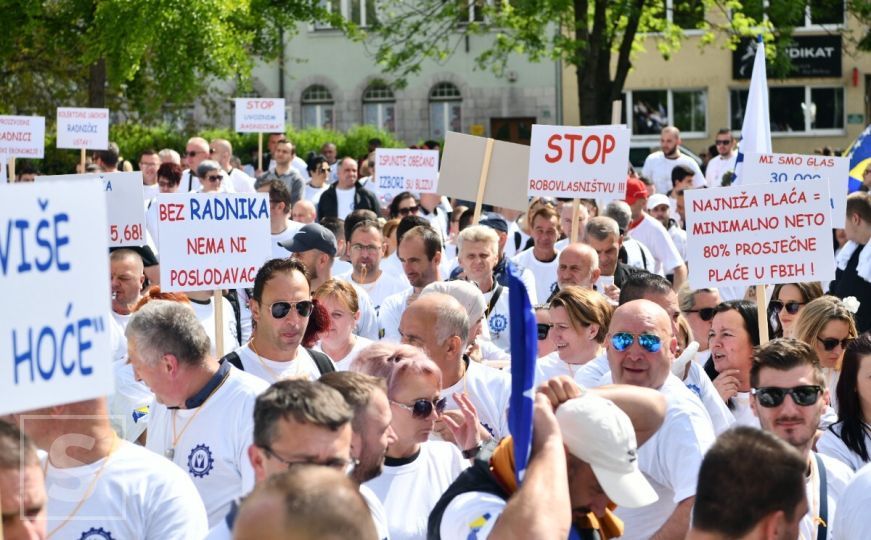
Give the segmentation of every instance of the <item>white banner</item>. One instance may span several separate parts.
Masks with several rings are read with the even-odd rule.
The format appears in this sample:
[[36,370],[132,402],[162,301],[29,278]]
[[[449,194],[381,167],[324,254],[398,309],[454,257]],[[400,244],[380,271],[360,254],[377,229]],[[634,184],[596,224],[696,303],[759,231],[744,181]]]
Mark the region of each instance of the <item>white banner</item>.
[[625,195],[629,160],[630,132],[625,125],[588,126],[584,127],[543,125],[533,124],[529,160],[527,196],[538,196],[580,198],[623,199]]
[[418,193],[437,193],[439,174],[439,154],[437,150],[406,149],[397,149],[377,148],[375,159],[375,174],[374,191],[382,197],[391,198],[403,191]]
[[58,107],[57,112],[57,140],[56,147],[66,149],[80,149],[107,150],[109,143],[109,108],[70,108]]
[[252,286],[258,269],[271,255],[268,193],[241,194],[213,193],[158,194],[157,202],[161,284],[163,291],[193,291]]
[[90,180],[98,179],[103,183],[107,208],[108,222],[107,226],[109,245],[112,247],[145,245],[145,215],[142,174],[139,170],[134,172],[100,173],[92,173],[77,175],[61,175],[37,176],[37,181],[63,182]]
[[106,209],[101,184],[95,180],[76,183],[47,184],[43,183],[12,184],[0,186],[0,290],[6,312],[0,321],[0,414],[24,411],[108,395],[115,391],[110,345],[110,311],[108,247],[103,232],[106,226]]
[[44,152],[45,126],[45,118],[36,116],[8,116],[0,115],[0,160],[7,157],[24,158],[43,158]]
[[828,187],[825,182],[789,183],[746,185],[707,189],[685,190],[686,227],[688,235],[687,251],[690,283],[693,288],[818,281],[826,282],[834,279],[834,264]]
[[272,132],[284,132],[286,123],[285,106],[285,100],[281,98],[235,98],[235,131],[240,133],[257,132],[267,133]]
[[831,221],[834,228],[844,228],[846,217],[846,202],[850,159],[845,157],[789,154],[753,154],[747,153],[744,160],[742,185],[768,183],[797,182],[825,182],[829,188]]

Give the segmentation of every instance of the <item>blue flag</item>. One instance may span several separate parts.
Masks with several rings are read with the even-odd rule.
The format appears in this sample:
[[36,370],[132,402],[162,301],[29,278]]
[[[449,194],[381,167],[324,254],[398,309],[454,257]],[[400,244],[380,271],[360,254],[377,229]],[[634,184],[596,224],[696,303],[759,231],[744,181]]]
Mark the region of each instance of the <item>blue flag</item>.
[[519,487],[526,469],[531,451],[533,424],[533,406],[536,362],[537,354],[537,330],[535,317],[526,288],[520,278],[520,271],[514,263],[509,261],[507,265],[508,275],[511,358],[511,390],[508,421],[510,432],[513,438],[517,482]]
[[862,185],[863,173],[871,164],[871,125],[870,123],[845,152],[844,157],[850,158],[850,171],[848,183],[848,193],[858,191]]
[[765,47],[761,36],[759,36],[756,45],[756,50],[747,101],[745,108],[738,154],[736,159],[735,172],[733,184],[738,185],[742,182],[743,163],[745,154],[752,153],[772,153],[767,77],[765,59]]

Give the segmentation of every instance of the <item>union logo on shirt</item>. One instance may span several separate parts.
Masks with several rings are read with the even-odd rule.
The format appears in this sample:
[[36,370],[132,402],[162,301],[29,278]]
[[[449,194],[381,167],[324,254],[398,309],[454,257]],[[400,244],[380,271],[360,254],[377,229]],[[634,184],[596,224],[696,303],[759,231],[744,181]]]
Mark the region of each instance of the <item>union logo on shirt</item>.
[[206,476],[213,469],[214,461],[209,446],[202,444],[194,447],[188,457],[187,461],[189,472],[192,476],[201,478]]
[[114,538],[109,531],[107,531],[102,528],[92,528],[82,533],[78,540],[114,540]]
[[505,331],[508,325],[508,321],[506,316],[500,313],[496,313],[491,316],[489,320],[489,326],[491,332],[498,335]]

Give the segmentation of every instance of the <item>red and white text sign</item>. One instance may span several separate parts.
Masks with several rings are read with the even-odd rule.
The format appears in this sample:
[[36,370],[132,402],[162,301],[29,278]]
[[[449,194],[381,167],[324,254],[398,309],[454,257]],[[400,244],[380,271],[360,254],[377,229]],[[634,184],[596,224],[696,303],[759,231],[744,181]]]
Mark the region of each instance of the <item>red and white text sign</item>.
[[844,180],[849,176],[849,158],[829,156],[788,154],[746,154],[744,162],[742,176],[742,184],[798,182],[822,182],[828,184],[831,220],[833,228],[844,228],[846,219],[846,202],[848,182]]
[[45,118],[37,116],[16,116],[0,115],[0,160],[7,158],[43,158],[44,152],[45,126]]
[[240,133],[263,132],[284,132],[286,115],[285,110],[285,100],[281,98],[235,98],[235,130]]
[[828,186],[823,182],[782,183],[733,186],[720,188],[685,190],[686,227],[688,235],[687,251],[690,283],[693,288],[818,281],[827,282],[834,278],[834,267]]
[[105,150],[109,144],[109,110],[105,108],[57,108],[57,148]]
[[271,256],[268,194],[262,193],[243,194],[235,193],[158,194],[158,231],[160,260],[161,288],[166,291],[193,291],[226,288],[252,287],[259,267]]
[[625,196],[630,139],[629,129],[622,125],[590,126],[585,127],[541,125],[532,126],[528,176],[528,196],[617,199]]
[[395,149],[377,148],[375,158],[375,190],[379,195],[390,198],[404,191],[420,193],[437,193],[439,174],[439,155],[437,150],[405,149]]

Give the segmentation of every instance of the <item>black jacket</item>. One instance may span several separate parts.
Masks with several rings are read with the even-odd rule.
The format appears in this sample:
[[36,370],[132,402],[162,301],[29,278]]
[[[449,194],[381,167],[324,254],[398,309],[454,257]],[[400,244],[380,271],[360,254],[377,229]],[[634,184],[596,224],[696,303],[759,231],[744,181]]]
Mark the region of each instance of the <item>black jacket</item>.
[[[337,184],[333,183],[321,196],[319,202],[317,211],[319,220],[325,217],[338,217],[338,204],[336,188]],[[364,188],[358,181],[355,185],[354,203],[353,210],[362,209],[367,209],[373,211],[380,216],[381,211],[379,202],[375,194]]]

